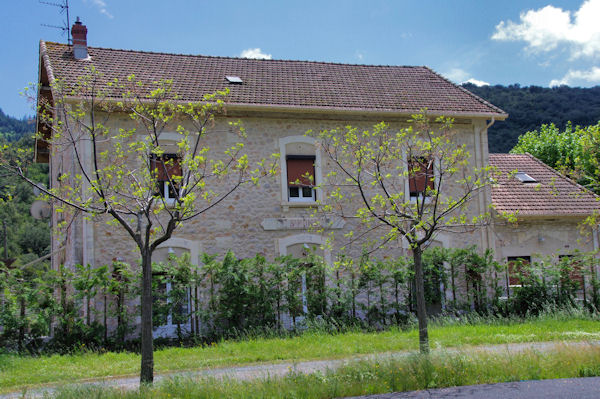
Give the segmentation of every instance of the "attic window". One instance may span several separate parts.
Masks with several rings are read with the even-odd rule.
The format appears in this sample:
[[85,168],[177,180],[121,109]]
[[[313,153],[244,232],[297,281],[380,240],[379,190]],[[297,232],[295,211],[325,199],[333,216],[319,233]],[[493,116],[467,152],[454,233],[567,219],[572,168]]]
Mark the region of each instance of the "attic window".
[[238,76],[226,76],[226,80],[227,79],[229,83],[241,84],[243,83],[242,79]]
[[526,173],[522,172],[517,172],[515,175],[515,177],[519,180],[524,183],[537,183],[537,180],[532,177]]

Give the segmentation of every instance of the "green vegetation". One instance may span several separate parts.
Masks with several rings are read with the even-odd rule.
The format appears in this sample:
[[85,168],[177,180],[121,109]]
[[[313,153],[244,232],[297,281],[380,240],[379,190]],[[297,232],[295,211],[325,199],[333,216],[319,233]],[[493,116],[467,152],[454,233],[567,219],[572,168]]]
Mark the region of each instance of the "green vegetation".
[[204,378],[173,378],[150,389],[126,392],[115,389],[95,387],[61,389],[54,397],[59,398],[77,398],[84,397],[107,398],[302,398],[330,398],[403,391],[407,391],[467,385],[527,380],[596,376],[600,374],[600,348],[590,345],[583,350],[559,345],[555,351],[544,353],[531,350],[516,354],[498,353],[441,353],[430,356],[412,355],[402,358],[391,359],[384,356],[382,360],[354,362],[334,371],[320,372],[308,375],[293,372],[283,377],[264,378],[250,381],[240,381],[232,379]]
[[[250,336],[287,337],[316,326],[323,331],[338,333],[350,330],[367,331],[409,327],[414,316],[415,300],[412,294],[412,258],[380,259],[363,256],[356,262],[342,257],[331,267],[313,253],[302,259],[287,256],[268,261],[262,256],[240,259],[228,251],[220,261],[216,255],[204,255],[200,266],[191,264],[189,256],[170,256],[166,262],[152,265],[156,273],[153,279],[155,325],[165,325],[169,315],[178,337],[170,345],[206,344]],[[0,268],[0,288],[5,296],[0,308],[0,347],[7,351],[35,354],[69,353],[84,346],[93,350],[139,350],[139,342],[134,335],[133,324],[136,308],[124,304],[138,295],[140,274],[124,263],[116,262],[95,268],[76,264],[73,271],[66,267],[34,273],[17,268],[13,269]],[[481,254],[473,247],[462,249],[429,248],[423,254],[425,301],[431,306],[445,307],[447,313],[504,317],[536,315],[546,309],[578,308],[595,313],[599,303],[598,282],[593,272],[594,258],[590,255],[563,257],[560,261],[551,257],[529,264],[502,264],[494,261],[491,250]],[[306,274],[306,314],[303,308],[302,273]],[[521,287],[508,287],[507,270],[511,280],[519,280]],[[42,338],[50,334],[50,323],[54,321],[54,335],[48,342]],[[106,328],[110,319],[116,321],[116,328]],[[577,296],[583,297],[583,304],[576,300]],[[446,261],[449,268],[440,267]],[[67,287],[74,287],[67,295]],[[85,316],[78,309],[86,309]],[[93,307],[91,298],[97,298]],[[286,324],[285,315],[291,318]]]
[[[30,214],[30,208],[35,198],[32,188],[29,184],[1,169],[0,174],[0,237],[4,238],[1,229],[1,222],[5,221],[7,225],[8,254],[4,254],[3,242],[0,240],[0,258],[11,258],[16,259],[16,265],[27,263],[49,253],[50,234],[47,220],[34,220]],[[9,142],[1,132],[0,135],[0,146],[3,152],[3,156],[8,162],[12,162],[18,158],[27,157],[32,157],[34,142],[31,136],[26,135],[14,142]],[[48,185],[48,165],[32,164],[26,168],[25,173],[31,180]],[[10,144],[8,148],[3,147]]]
[[543,125],[538,129],[527,132],[519,137],[517,145],[512,149],[510,153],[529,153],[541,160],[548,165],[575,179],[582,185],[598,194],[600,190],[600,154],[599,150],[600,140],[600,121],[596,124],[582,127],[578,126],[574,127],[568,122],[563,132],[555,124]]
[[0,108],[0,137],[6,140],[11,141],[16,141],[20,139],[25,136],[29,135],[33,132],[34,128],[34,119],[25,117],[23,119],[19,119],[6,115]]
[[[309,331],[297,337],[281,338],[247,338],[240,341],[223,341],[213,345],[188,348],[168,348],[155,351],[156,371],[160,373],[266,362],[275,362],[342,358],[365,354],[418,349],[417,331],[414,327],[407,330],[392,328],[382,333],[353,331],[333,335],[323,331]],[[499,344],[521,342],[564,341],[600,339],[600,325],[596,317],[582,311],[549,313],[524,321],[519,319],[475,318],[469,321],[452,318],[446,318],[431,322],[430,341],[433,348],[464,348],[470,345]],[[134,375],[140,371],[139,355],[131,353],[97,353],[83,351],[75,354],[32,357],[6,354],[0,356],[0,393],[13,391],[42,384],[62,384],[75,381],[113,376]]]
[[464,84],[463,87],[504,110],[509,114],[509,118],[504,121],[495,123],[488,131],[488,139],[490,152],[508,152],[517,142],[518,137],[525,132],[534,130],[543,124],[553,123],[560,128],[564,128],[569,120],[574,125],[586,126],[596,124],[600,119],[600,86],[589,88],[572,88],[565,86],[550,88],[546,88],[534,86],[522,87],[517,84],[508,86],[485,86],[479,87],[472,84]]

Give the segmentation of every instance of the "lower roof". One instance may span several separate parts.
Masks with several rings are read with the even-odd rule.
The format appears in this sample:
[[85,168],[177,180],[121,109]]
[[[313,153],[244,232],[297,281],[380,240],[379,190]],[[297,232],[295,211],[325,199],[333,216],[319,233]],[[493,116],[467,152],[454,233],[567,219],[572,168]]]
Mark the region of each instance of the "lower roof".
[[[489,154],[489,164],[496,167],[501,172],[497,184],[492,185],[492,202],[496,210],[500,213],[516,213],[518,217],[525,216],[533,217],[542,216],[587,216],[600,211],[600,197],[586,189],[529,154]],[[523,172],[536,181],[524,182],[520,180],[530,180],[516,177],[516,172]]]

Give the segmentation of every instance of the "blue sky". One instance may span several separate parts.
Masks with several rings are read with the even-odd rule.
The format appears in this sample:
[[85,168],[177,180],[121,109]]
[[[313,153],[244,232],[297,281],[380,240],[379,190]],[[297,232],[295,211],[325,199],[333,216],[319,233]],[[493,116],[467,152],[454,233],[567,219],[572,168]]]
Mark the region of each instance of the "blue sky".
[[[547,86],[561,84],[585,87],[600,85],[600,0],[547,0],[541,1],[511,0],[300,0],[209,0],[69,0],[71,24],[78,15],[88,28],[88,44],[92,46],[191,54],[264,57],[349,63],[396,65],[426,65],[458,83],[472,79],[479,83]],[[58,30],[45,27],[40,24],[62,25],[65,18],[58,8],[42,4],[37,0],[3,1],[2,9],[0,79],[0,108],[9,115],[20,117],[33,113],[31,106],[19,93],[30,83],[37,81],[39,40],[66,42],[67,37]],[[63,0],[47,0],[59,3]]]

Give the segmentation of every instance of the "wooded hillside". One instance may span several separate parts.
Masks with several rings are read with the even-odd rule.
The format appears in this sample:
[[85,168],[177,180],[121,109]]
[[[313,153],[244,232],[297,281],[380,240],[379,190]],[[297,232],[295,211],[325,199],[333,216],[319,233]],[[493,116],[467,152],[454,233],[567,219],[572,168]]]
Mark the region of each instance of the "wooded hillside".
[[[8,249],[8,258],[17,258],[17,264],[23,264],[49,253],[50,235],[48,220],[36,220],[31,217],[30,212],[31,203],[35,200],[32,188],[29,184],[10,174],[4,170],[0,170],[0,222],[5,221],[7,225]],[[21,149],[31,153],[27,156],[32,158],[34,143],[33,133],[35,124],[25,119],[21,120],[5,115],[0,109],[0,147],[10,143],[10,147],[2,149],[6,158],[11,159]],[[48,166],[44,164],[30,164],[27,169],[28,176],[35,181],[48,185]],[[4,249],[0,247],[0,258],[5,258]],[[0,237],[4,238],[0,229]]]
[[508,152],[517,142],[518,136],[538,128],[543,124],[553,123],[560,129],[564,129],[567,122],[571,121],[573,125],[595,125],[600,119],[600,86],[589,88],[572,88],[564,86],[553,88],[545,88],[536,86],[522,87],[518,84],[507,86],[485,86],[479,87],[472,84],[464,84],[463,87],[486,100],[499,107],[509,114],[509,118],[502,122],[496,122],[488,131],[489,147],[490,153],[499,152]]

